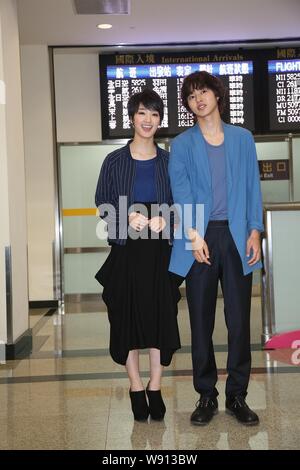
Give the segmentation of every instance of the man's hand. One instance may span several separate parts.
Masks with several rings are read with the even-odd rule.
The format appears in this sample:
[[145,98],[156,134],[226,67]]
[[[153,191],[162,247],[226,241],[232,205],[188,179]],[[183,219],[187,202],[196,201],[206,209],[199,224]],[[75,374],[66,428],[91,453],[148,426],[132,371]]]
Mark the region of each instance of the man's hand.
[[247,241],[247,247],[246,254],[247,258],[249,258],[251,254],[251,250],[252,251],[252,255],[250,259],[248,261],[248,265],[251,266],[260,261],[261,257],[261,249],[260,232],[254,229],[255,230],[252,230],[250,235]]
[[129,216],[129,224],[133,229],[137,231],[141,231],[148,223],[148,219],[143,215],[139,213],[135,212],[132,212]]
[[191,241],[192,245],[193,255],[198,262],[200,263],[204,263],[210,265],[211,265],[210,261],[209,260],[209,250],[207,244],[204,239],[200,236],[197,230],[191,228],[191,229],[188,230],[188,235]]
[[149,226],[151,230],[157,233],[160,233],[166,226],[166,222],[164,218],[160,216],[158,216],[151,218],[149,221]]

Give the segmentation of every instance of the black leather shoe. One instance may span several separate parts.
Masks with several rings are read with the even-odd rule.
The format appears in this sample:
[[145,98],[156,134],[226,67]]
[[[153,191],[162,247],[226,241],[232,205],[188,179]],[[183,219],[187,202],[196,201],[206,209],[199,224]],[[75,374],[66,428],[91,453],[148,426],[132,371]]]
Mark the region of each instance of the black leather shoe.
[[192,424],[202,426],[200,425],[205,425],[209,423],[212,419],[214,415],[218,413],[218,403],[216,398],[210,397],[200,397],[199,401],[196,404],[196,409],[192,414],[190,419]]
[[244,396],[237,396],[235,397],[226,399],[226,413],[230,415],[235,416],[237,420],[241,423],[245,425],[257,425],[259,422],[259,418],[257,414],[250,409],[245,400]]
[[147,386],[146,391],[149,403],[149,410],[151,419],[159,421],[163,420],[166,410],[166,408],[162,398],[161,391],[162,390],[149,390]]
[[129,390],[129,393],[131,401],[131,405],[133,414],[136,421],[145,421],[148,419],[149,413],[149,409],[146,398],[145,391],[146,390],[137,391],[133,391]]

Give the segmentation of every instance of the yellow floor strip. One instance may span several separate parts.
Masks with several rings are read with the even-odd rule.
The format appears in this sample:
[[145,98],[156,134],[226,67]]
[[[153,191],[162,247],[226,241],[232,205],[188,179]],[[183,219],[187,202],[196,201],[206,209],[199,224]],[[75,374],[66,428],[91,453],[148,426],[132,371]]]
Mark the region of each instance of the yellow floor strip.
[[96,208],[77,208],[75,209],[62,209],[62,213],[64,217],[71,216],[97,216],[98,214],[98,209]]

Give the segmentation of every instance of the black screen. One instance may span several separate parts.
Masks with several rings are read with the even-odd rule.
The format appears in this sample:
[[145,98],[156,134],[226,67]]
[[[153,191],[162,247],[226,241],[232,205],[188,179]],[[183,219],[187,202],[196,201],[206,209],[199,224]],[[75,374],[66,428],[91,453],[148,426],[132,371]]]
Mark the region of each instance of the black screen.
[[170,63],[139,63],[110,65],[116,57],[104,58],[100,56],[102,110],[102,120],[103,126],[102,131],[103,139],[122,138],[129,138],[132,134],[127,109],[128,100],[131,95],[141,91],[146,87],[153,89],[160,95],[163,100],[165,108],[165,114],[158,136],[164,137],[173,136],[194,125],[193,116],[182,106],[180,96],[181,85],[184,77],[195,71],[204,70],[220,78],[225,84],[227,91],[227,101],[225,111],[222,117],[225,122],[238,125],[254,131],[253,69],[253,62],[249,60],[204,62],[184,63],[169,55]]
[[269,123],[271,131],[287,131],[300,130],[300,60],[294,59],[289,60],[269,60],[268,63],[269,99]]

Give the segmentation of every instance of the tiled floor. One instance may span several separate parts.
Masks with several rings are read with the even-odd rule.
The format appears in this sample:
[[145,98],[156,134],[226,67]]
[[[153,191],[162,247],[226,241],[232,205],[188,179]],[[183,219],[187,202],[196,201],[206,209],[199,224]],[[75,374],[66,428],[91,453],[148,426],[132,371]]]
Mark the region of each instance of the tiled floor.
[[[163,391],[167,412],[163,422],[135,423],[131,413],[128,392],[128,382],[124,368],[114,363],[108,353],[109,327],[104,307],[102,303],[66,304],[64,314],[57,313],[45,316],[46,311],[35,311],[29,319],[33,332],[33,352],[30,358],[0,364],[0,449],[150,449],[154,450],[167,449],[193,450],[204,449],[299,449],[300,445],[300,367],[291,360],[294,351],[288,350],[265,352],[260,348],[261,323],[260,298],[254,297],[252,304],[252,340],[253,370],[247,402],[260,415],[260,425],[250,428],[242,426],[224,412],[224,392],[226,375],[227,335],[222,310],[222,299],[218,300],[216,325],[214,337],[217,364],[219,369],[219,413],[208,426],[201,428],[190,425],[190,415],[198,398],[192,383],[189,322],[185,298],[180,303],[179,318],[182,348],[174,357],[172,363],[164,372]],[[140,357],[145,385],[148,377],[148,356],[145,350]]]

